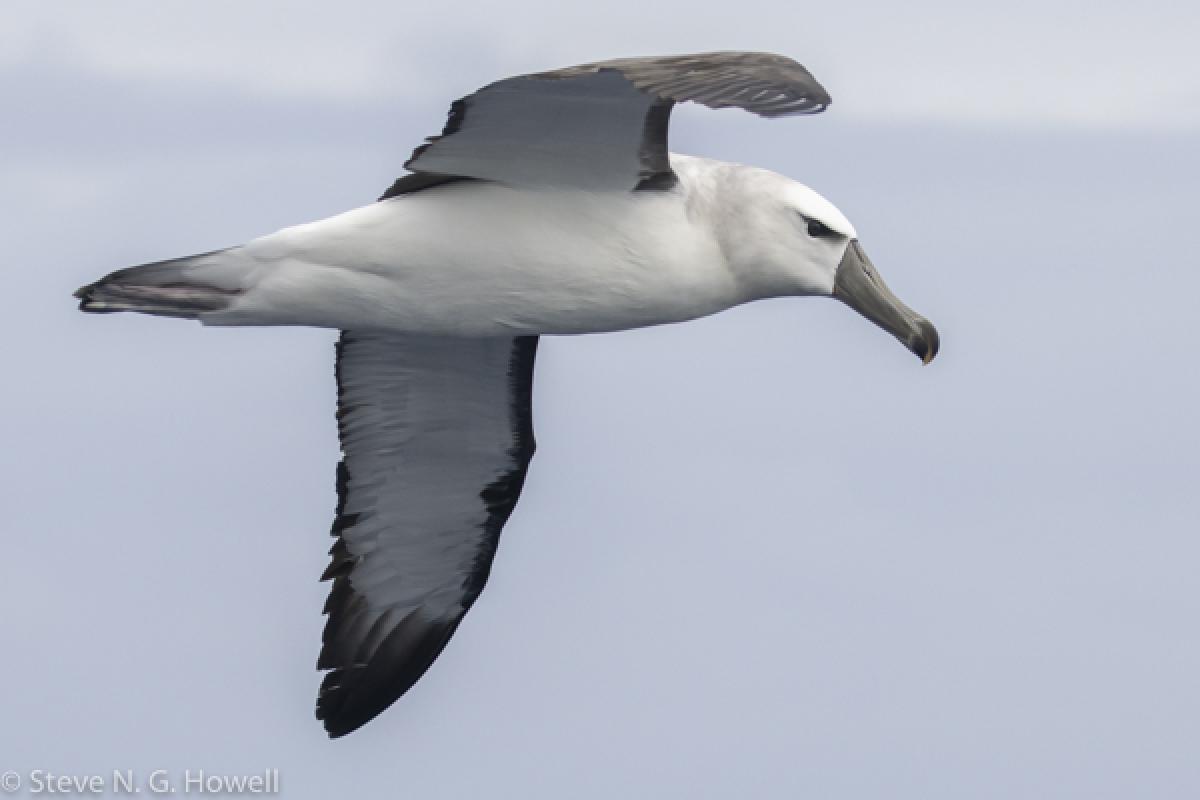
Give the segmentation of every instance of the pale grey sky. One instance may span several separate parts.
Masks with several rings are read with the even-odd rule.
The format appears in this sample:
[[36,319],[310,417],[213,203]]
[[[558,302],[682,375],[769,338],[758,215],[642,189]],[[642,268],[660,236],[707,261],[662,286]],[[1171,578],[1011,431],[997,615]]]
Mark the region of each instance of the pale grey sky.
[[[1079,3],[1009,4],[984,12],[949,3],[707,6],[618,2],[586,11],[545,2],[445,9],[434,5],[120,2],[66,4],[8,3],[0,33],[0,212],[5,217],[7,389],[0,397],[0,470],[7,550],[0,572],[4,658],[0,772],[280,768],[284,796],[453,797],[1189,798],[1200,794],[1200,657],[1196,478],[1200,465],[1196,228],[1200,78],[1192,50],[1200,13],[1168,2],[1109,11]],[[810,184],[845,210],[896,292],[940,326],[944,350],[926,369],[885,335],[831,300],[772,300],[685,325],[543,342],[534,408],[540,448],[483,597],[430,673],[392,709],[353,736],[330,743],[312,716],[336,450],[331,333],[305,330],[212,330],[172,320],[78,315],[69,292],[116,267],[211,249],[370,201],[391,182],[414,144],[440,128],[449,100],[505,74],[610,56],[716,48],[776,49],[804,61],[835,96],[829,115],[777,121],[686,108],[676,115],[675,149],[770,167]]]

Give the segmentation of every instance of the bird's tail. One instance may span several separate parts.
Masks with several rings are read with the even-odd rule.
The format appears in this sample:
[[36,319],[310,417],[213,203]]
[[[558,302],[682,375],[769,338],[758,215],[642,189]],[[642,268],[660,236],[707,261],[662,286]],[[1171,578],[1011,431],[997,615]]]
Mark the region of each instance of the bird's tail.
[[118,270],[93,283],[81,287],[73,295],[80,300],[79,309],[86,312],[103,313],[130,311],[162,316],[196,319],[202,314],[226,309],[245,290],[234,271],[228,269],[233,251],[223,250],[198,255],[141,265]]

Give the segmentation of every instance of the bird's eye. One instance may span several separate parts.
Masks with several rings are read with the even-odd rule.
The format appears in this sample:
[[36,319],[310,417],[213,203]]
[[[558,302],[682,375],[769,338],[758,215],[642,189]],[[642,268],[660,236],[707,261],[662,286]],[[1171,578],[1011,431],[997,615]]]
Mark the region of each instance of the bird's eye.
[[809,235],[815,238],[833,238],[838,236],[838,234],[819,220],[809,217],[804,217],[807,227],[807,231]]

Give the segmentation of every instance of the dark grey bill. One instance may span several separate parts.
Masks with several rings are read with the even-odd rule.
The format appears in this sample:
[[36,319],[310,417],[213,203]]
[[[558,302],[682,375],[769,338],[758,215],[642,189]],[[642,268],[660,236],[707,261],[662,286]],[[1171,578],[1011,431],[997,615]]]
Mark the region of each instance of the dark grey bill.
[[927,364],[936,356],[939,346],[939,336],[933,324],[909,308],[894,295],[878,273],[857,239],[852,239],[837,270],[833,296],[890,333]]

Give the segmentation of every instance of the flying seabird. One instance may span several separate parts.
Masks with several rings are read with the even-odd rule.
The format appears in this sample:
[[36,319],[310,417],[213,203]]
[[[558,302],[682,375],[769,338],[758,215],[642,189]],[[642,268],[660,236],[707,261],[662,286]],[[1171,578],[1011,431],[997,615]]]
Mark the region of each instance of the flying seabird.
[[119,270],[75,292],[85,312],[131,311],[197,320],[207,325],[307,325],[341,330],[336,348],[337,414],[343,459],[336,469],[337,505],[330,562],[321,580],[332,580],[318,669],[325,671],[315,712],[333,738],[353,731],[379,714],[410,688],[432,664],[484,587],[502,527],[514,509],[535,447],[530,402],[538,336],[622,330],[696,318],[763,297],[816,295],[836,297],[888,332],[928,364],[938,350],[937,330],[892,295],[860,245],[854,227],[830,202],[798,182],[763,169],[668,153],[669,113],[678,101],[744,109],[764,117],[820,113],[831,98],[806,69],[789,58],[765,53],[720,53],[619,59],[503,79],[453,103],[443,132],[416,148],[403,175],[375,203],[323,220],[284,229],[237,247]]

